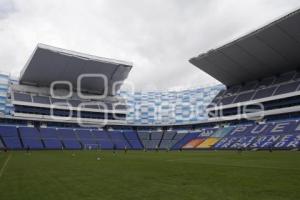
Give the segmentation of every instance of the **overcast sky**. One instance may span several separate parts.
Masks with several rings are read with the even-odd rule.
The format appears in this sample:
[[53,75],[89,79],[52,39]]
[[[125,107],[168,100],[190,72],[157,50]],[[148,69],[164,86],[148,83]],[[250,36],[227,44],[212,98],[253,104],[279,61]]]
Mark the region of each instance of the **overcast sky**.
[[119,59],[133,62],[134,65],[128,79],[134,83],[137,89],[153,90],[182,88],[214,84],[218,82],[192,65],[187,61],[192,57],[217,47],[260,27],[287,13],[300,7],[300,0],[154,0],[44,0],[0,0],[0,70],[18,75],[37,43],[42,43],[68,49],[103,57]]

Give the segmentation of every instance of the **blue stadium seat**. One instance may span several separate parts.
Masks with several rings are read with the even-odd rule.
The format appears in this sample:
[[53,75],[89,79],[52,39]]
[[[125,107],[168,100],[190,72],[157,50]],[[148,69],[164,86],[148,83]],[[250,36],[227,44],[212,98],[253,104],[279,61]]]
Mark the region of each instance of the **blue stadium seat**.
[[143,146],[140,141],[139,139],[136,131],[124,131],[123,134],[129,143],[129,145],[130,145],[132,149],[142,149],[143,147]]
[[60,140],[54,138],[51,138],[47,139],[43,139],[44,145],[45,143],[45,148],[48,149],[62,149],[62,144]]
[[151,132],[151,140],[161,140],[163,132]]
[[95,140],[95,138],[92,131],[89,129],[79,129],[75,131],[79,139],[84,140],[88,139],[89,140]]
[[96,140],[99,145],[99,148],[102,149],[111,149],[113,148],[113,144],[111,140],[106,131],[98,130],[92,130],[92,132]]
[[29,148],[32,149],[44,149],[44,147],[41,141],[41,139],[34,138],[30,138],[24,137],[26,138],[22,138],[23,144],[25,149]]
[[76,140],[70,139],[63,139],[62,141],[64,145],[65,148],[68,149],[80,149],[82,148],[80,143]]
[[160,140],[142,140],[144,148],[149,150],[153,150],[159,148],[159,146]]
[[257,99],[264,98],[272,96],[277,87],[278,86],[273,86],[268,88],[257,90],[256,92],[252,99],[255,99],[253,100]]
[[150,136],[151,132],[148,132],[140,131],[139,130],[138,135],[141,140],[150,140]]
[[120,131],[109,131],[108,133],[110,136],[112,140],[125,140],[125,139],[122,132]]
[[133,131],[124,131],[123,133],[125,137],[129,140],[138,140],[137,132]]
[[40,128],[40,134],[43,139],[58,138],[57,131],[55,128]]
[[160,149],[165,149],[170,150],[172,147],[177,141],[175,140],[162,140],[160,144],[160,148],[159,146]]
[[3,142],[4,140],[5,146],[9,149],[21,149],[23,148],[19,138],[17,137],[3,137]]
[[126,147],[128,149],[130,149],[131,148],[130,143],[129,145],[123,134],[121,131],[109,131],[108,134],[109,134],[111,138],[113,143],[117,149],[124,149]]
[[252,144],[249,146],[252,148],[257,148],[261,149],[272,148],[275,143],[280,139],[280,135],[265,135],[261,136],[258,136],[256,141]]
[[286,149],[300,148],[300,134],[285,134],[287,135],[283,135],[276,143],[273,147],[275,148]]
[[110,139],[107,132],[106,131],[94,130],[92,132],[95,138],[99,140],[99,139],[102,140],[106,140]]
[[108,140],[98,140],[98,143],[100,147],[98,148],[103,149],[113,149],[113,145],[112,141]]
[[0,126],[0,136],[1,136],[4,143],[3,146],[5,146],[9,149],[21,149],[23,148],[18,135],[17,128],[14,126]]
[[98,143],[95,139],[81,139],[80,141],[83,146],[84,149],[100,149],[100,145]]
[[17,128],[14,126],[0,126],[0,136],[5,137],[18,137],[18,135]]
[[50,104],[50,101],[49,97],[43,96],[32,96],[32,98],[34,103],[46,104]]
[[128,140],[128,141],[130,144],[132,148],[133,149],[137,149],[135,150],[142,149],[143,149],[143,145],[141,144],[139,140]]
[[280,85],[276,91],[275,91],[274,95],[278,95],[287,93],[291,92],[295,92],[299,86],[300,85],[300,81],[296,81],[298,82],[293,82]]
[[57,129],[57,133],[60,138],[65,139],[71,139],[76,140],[77,138],[73,129],[67,128],[60,128],[62,129]]
[[117,149],[121,149],[121,150],[125,148],[126,146],[127,149],[131,149],[130,143],[129,145],[128,142],[125,140],[113,140],[113,142],[115,146]]
[[176,133],[176,131],[166,131],[163,136],[163,139],[166,140],[171,140],[175,137]]
[[21,138],[41,138],[40,132],[35,128],[33,127],[19,127],[18,130],[19,128]]
[[20,93],[14,92],[14,100],[18,101],[31,102],[32,102],[31,95],[23,93]]
[[244,93],[243,93],[237,96],[233,103],[237,103],[241,102],[250,101],[252,98],[255,92],[256,91],[252,91]]
[[39,131],[36,128],[32,127],[19,127],[20,136],[23,143],[24,148],[37,149],[43,149],[44,147],[41,140],[41,136]]

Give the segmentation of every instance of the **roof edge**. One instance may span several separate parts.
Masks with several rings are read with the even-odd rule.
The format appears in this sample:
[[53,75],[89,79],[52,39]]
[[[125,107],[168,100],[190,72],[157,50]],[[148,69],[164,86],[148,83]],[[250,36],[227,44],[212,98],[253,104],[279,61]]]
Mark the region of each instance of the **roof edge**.
[[69,50],[44,44],[42,43],[38,43],[36,48],[39,48],[52,51],[58,53],[65,54],[69,56],[75,56],[79,58],[84,59],[92,60],[104,62],[112,64],[121,65],[119,64],[124,65],[128,67],[132,67],[133,63],[132,62],[115,59],[102,57],[89,54],[83,53],[77,51]]

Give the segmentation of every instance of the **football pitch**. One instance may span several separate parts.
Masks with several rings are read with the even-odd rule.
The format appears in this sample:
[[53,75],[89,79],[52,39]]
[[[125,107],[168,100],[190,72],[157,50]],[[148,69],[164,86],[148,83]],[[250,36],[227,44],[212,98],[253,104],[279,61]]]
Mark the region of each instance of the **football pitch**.
[[240,153],[232,151],[213,151],[155,152],[130,151],[125,154],[122,150],[114,154],[110,151],[90,151],[32,151],[28,153],[22,151],[0,153],[0,200],[36,200],[57,200],[61,199],[72,200],[131,200],[135,199],[168,200],[202,200],[215,199],[221,200],[225,199],[232,200],[300,200],[300,152],[276,151],[272,152],[244,152]]

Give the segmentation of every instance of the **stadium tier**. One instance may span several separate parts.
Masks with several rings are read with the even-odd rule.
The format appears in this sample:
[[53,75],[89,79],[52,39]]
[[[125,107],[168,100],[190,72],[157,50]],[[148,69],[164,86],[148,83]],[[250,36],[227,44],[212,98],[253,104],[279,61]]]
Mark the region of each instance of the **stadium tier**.
[[218,85],[178,91],[130,91],[121,88],[132,67],[132,63],[83,54],[42,44],[38,44],[32,55],[21,72],[17,79],[5,73],[0,73],[0,148],[17,150],[24,149],[53,149],[136,150],[194,150],[211,149],[215,150],[232,149],[300,149],[300,55],[300,39],[299,35],[300,11],[296,11],[262,28],[223,46],[190,59],[191,63],[222,83]]
[[[280,75],[278,78],[274,77],[270,77],[263,79],[259,81],[249,83],[245,83],[245,85],[232,86],[226,90],[222,90],[212,102],[210,106],[214,104],[218,106],[221,105],[225,105],[244,102],[248,101],[261,99],[269,97],[274,97],[278,95],[281,95],[299,91],[300,89],[300,77],[297,76],[298,72],[294,71],[295,72],[290,72],[286,74]],[[280,78],[285,76],[288,75],[288,77],[284,79]],[[269,80],[267,85],[264,80]],[[251,87],[247,86],[251,85]]]
[[2,147],[6,146],[9,149],[101,149],[117,149],[156,150],[203,149],[295,149],[300,148],[300,122],[296,120],[288,120],[277,122],[269,122],[261,124],[251,125],[243,125],[214,128],[205,128],[201,130],[189,132],[175,131],[167,131],[163,132],[153,131],[108,131],[92,129],[54,128],[42,128],[38,129],[34,127],[12,126],[0,126],[0,134]]
[[294,71],[282,74],[276,77],[269,77],[265,78],[260,81],[253,81],[249,83],[245,83],[244,85],[238,85],[232,86],[225,90],[220,91],[218,95],[214,99],[208,107],[208,110],[213,113],[215,113],[220,110],[224,116],[237,115],[238,111],[241,107],[246,106],[250,107],[252,105],[263,106],[264,111],[271,111],[279,113],[286,112],[290,112],[290,109],[283,110],[286,108],[292,108],[296,111],[298,110],[296,106],[298,106],[300,102],[300,85],[299,72]]

